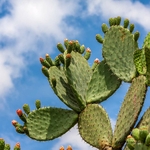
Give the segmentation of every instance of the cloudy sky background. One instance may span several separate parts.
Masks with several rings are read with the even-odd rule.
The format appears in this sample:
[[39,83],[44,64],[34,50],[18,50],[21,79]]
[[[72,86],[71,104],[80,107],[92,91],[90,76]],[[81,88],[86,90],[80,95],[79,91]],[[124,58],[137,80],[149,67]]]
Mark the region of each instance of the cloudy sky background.
[[[72,0],[69,1],[65,0],[21,0],[0,0],[0,86],[0,117],[1,121],[0,128],[0,137],[5,138],[6,142],[11,144],[12,148],[16,142],[20,142],[22,150],[33,150],[35,149],[56,150],[63,145],[65,146],[70,145],[76,150],[95,150],[81,139],[76,126],[64,135],[56,140],[45,142],[39,142],[31,140],[27,136],[18,134],[16,133],[14,127],[10,124],[13,119],[19,121],[16,112],[17,108],[22,108],[23,103],[28,103],[32,109],[35,109],[34,103],[36,99],[40,99],[43,106],[51,106],[67,108],[56,96],[51,89],[48,82],[41,72],[41,65],[39,62],[39,57],[44,57],[46,53],[49,53],[53,59],[59,53],[55,46],[59,42],[63,43],[64,38],[77,40],[92,50],[92,55],[89,61],[90,66],[96,58],[102,59],[101,52],[101,46],[95,39],[95,34],[100,33],[103,35],[100,28],[102,23],[108,23],[108,18],[119,16],[130,19],[131,23],[135,23],[135,31],[138,30],[141,34],[139,40],[139,44],[141,48],[145,36],[150,30],[150,4],[146,0],[140,1],[123,0],[119,1],[115,0],[89,0],[85,1],[77,0],[76,1]],[[106,101],[102,103],[103,106],[107,111],[111,119],[112,125],[113,127],[122,101],[129,86],[127,83],[123,83],[122,85],[114,95]],[[144,108],[142,111],[143,113],[150,104],[149,100],[148,102],[149,93],[148,93]]]

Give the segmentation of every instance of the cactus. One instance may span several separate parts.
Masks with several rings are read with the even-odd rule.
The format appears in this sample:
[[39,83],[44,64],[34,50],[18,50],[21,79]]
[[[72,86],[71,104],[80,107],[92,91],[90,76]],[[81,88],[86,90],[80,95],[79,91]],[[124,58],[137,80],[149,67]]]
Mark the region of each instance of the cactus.
[[[147,88],[150,84],[150,41],[149,43],[150,34],[147,35],[143,43],[142,49],[138,47],[139,32],[137,31],[133,34],[134,24],[130,24],[129,20],[126,18],[121,26],[121,17],[119,17],[109,19],[109,28],[107,24],[102,24],[102,29],[104,36],[97,34],[96,39],[102,46],[102,50],[103,60],[95,59],[95,60],[91,67],[88,62],[92,53],[91,48],[85,48],[85,45],[80,45],[79,41],[75,40],[70,41],[67,39],[64,40],[64,46],[60,43],[56,44],[60,53],[54,60],[47,53],[45,58],[39,58],[42,65],[42,71],[54,92],[63,103],[67,105],[70,109],[55,108],[50,106],[44,107],[41,106],[41,101],[37,100],[35,103],[36,110],[30,110],[30,106],[27,104],[23,105],[24,112],[20,109],[17,110],[18,117],[23,121],[22,125],[13,119],[12,123],[18,133],[24,134],[34,140],[43,141],[52,140],[62,135],[72,128],[76,124],[78,124],[78,129],[82,139],[91,145],[101,150],[117,150],[121,149],[140,150],[146,150],[150,149],[150,108],[146,110],[143,116],[137,121],[145,100]],[[119,111],[114,132],[113,134],[109,116],[105,110],[101,105],[101,103],[111,97],[120,86],[122,81],[130,83],[130,87],[126,95]],[[0,144],[1,144],[4,150],[5,144],[2,140]],[[68,146],[66,150],[72,150],[72,146]],[[59,150],[64,150],[63,146]]]
[[[10,145],[5,143],[5,140],[2,138],[0,138],[0,150],[10,150]],[[21,150],[20,145],[20,143],[16,143],[15,147],[14,145],[14,150]]]

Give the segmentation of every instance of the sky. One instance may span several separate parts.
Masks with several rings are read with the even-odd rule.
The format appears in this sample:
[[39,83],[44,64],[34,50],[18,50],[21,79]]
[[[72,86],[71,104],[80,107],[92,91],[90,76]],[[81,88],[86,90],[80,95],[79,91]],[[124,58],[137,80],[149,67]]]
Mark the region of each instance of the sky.
[[[65,134],[62,136],[54,140],[45,142],[40,142],[32,140],[26,136],[17,133],[11,123],[12,120],[16,120],[21,123],[22,123],[16,114],[16,110],[20,108],[26,103],[30,105],[31,110],[35,110],[35,100],[40,99],[43,106],[48,106],[66,108],[68,107],[60,101],[51,89],[47,80],[41,72],[41,65],[39,61],[39,57],[44,57],[47,52],[53,59],[59,53],[56,47],[58,42],[63,43],[64,39],[66,38],[70,40],[78,40],[79,42],[92,50],[92,55],[89,61],[89,65],[91,65],[96,57],[102,60],[102,46],[95,40],[95,35],[99,33],[103,35],[101,28],[101,24],[104,23],[108,24],[108,18],[120,16],[123,18],[121,19],[128,18],[130,22],[135,24],[135,31],[140,31],[139,47],[142,47],[142,44],[145,37],[150,30],[150,3],[145,0],[134,1],[132,0],[106,0],[108,1],[100,0],[88,0],[84,1],[78,0],[74,1],[74,0],[67,1],[67,0],[21,0],[0,0],[0,78],[0,117],[1,121],[0,128],[0,137],[4,138],[12,147],[18,142],[20,142],[22,150],[38,150],[42,149],[49,150],[57,150],[61,146],[67,147],[67,145],[71,145],[74,150],[93,150],[95,149],[81,139],[77,129],[77,125]],[[129,83],[123,83],[117,91],[117,92],[101,104],[106,110],[111,120],[112,126],[114,129],[115,122],[124,97],[129,87]],[[150,103],[148,99],[150,95],[148,91],[144,106],[140,115],[141,116],[145,110],[149,107]]]

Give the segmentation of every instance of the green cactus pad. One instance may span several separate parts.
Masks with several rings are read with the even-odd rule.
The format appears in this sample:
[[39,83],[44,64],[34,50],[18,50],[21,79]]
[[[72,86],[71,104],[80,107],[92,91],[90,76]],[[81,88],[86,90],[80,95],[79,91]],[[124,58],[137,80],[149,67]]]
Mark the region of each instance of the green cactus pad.
[[[63,68],[61,67],[52,66],[51,68],[50,66],[49,73],[49,80],[50,84],[53,89],[55,93],[60,99],[63,102],[69,107],[76,111],[76,112],[80,112],[81,110],[79,106],[78,105],[78,99],[75,95],[70,85],[69,84],[64,72]],[[52,79],[55,78],[56,80],[56,86],[54,87],[53,88]]]
[[83,139],[84,140],[91,145],[98,148],[102,148],[100,147],[100,143],[103,141],[106,141],[107,144],[111,145],[112,137],[112,130],[109,118],[106,112],[103,107],[97,104],[90,104],[80,113],[79,118],[78,124],[79,132],[80,134]]
[[137,125],[138,129],[139,128],[142,126],[148,126],[148,130],[150,133],[150,107],[149,107],[141,118]]
[[134,53],[134,62],[137,70],[139,74],[141,74],[145,75],[147,70],[146,64],[145,49],[139,50],[141,49],[137,49]]
[[82,108],[85,108],[86,104],[86,95],[87,87],[92,75],[92,70],[89,65],[85,58],[80,54],[77,52],[72,51],[71,55],[72,57],[71,62],[69,66],[70,67],[67,67],[65,72],[69,83],[72,88],[73,88],[74,92],[80,101],[80,102],[82,106]]
[[97,103],[101,102],[105,100],[115,92],[119,87],[121,83],[121,81],[118,77],[113,74],[109,67],[106,63],[107,62],[103,61],[98,64],[98,65],[95,69],[92,76],[91,81],[89,83],[87,93],[87,103]]
[[144,102],[145,98],[145,96],[147,88],[146,83],[145,85],[146,80],[145,76],[142,76],[142,75],[134,79],[133,80],[122,105],[119,113],[118,116],[115,128],[112,144],[113,148],[121,148],[123,145],[126,139],[127,135],[129,135],[138,118],[138,116],[140,112]]
[[60,136],[66,132],[77,123],[78,115],[78,114],[73,111],[59,108],[45,107],[33,111],[29,114],[27,120],[27,125],[26,123],[29,133],[29,137],[36,140],[41,141],[51,140]]
[[105,35],[103,43],[103,46],[102,51],[103,49],[103,55],[106,60],[106,62],[110,67],[110,68],[113,72],[115,74],[122,80],[126,82],[131,82],[131,81],[136,75],[136,70],[133,59],[133,55],[135,50],[135,43],[133,34],[131,34],[129,30],[124,28],[121,26],[111,26]]
[[147,85],[150,86],[150,48],[146,47],[145,48],[146,62],[147,70],[146,77],[147,81]]
[[144,40],[143,47],[147,47],[150,48],[150,31],[145,38]]

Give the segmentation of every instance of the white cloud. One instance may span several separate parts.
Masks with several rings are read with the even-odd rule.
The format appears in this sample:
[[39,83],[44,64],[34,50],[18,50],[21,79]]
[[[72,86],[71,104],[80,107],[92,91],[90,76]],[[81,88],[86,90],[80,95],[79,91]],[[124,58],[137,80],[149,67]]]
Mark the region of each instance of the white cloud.
[[[53,51],[53,47],[56,45],[56,41],[61,41],[69,35],[70,32],[73,37],[78,32],[72,32],[75,27],[68,25],[65,21],[66,17],[71,16],[75,16],[80,8],[78,1],[71,1],[61,0],[63,1],[55,0],[35,0],[37,1],[32,0],[28,1],[28,0],[17,0],[11,1],[9,7],[5,6],[10,13],[9,13],[0,18],[0,66],[1,70],[0,87],[0,98],[4,98],[4,97],[13,87],[13,79],[18,77],[22,75],[22,71],[32,59],[38,58],[42,54],[47,52],[51,53]],[[0,13],[2,10],[2,6],[7,1],[3,0],[0,3]]]
[[132,2],[134,1],[128,0],[120,0],[122,1],[116,0],[106,0],[108,1],[100,0],[87,0],[88,9],[88,13],[91,15],[96,15],[102,17],[104,18],[102,19],[107,19],[111,17],[122,16],[120,17],[128,18],[134,22],[132,23],[137,23],[142,26],[143,26],[145,30],[149,31],[150,29],[150,25],[149,27],[150,21],[150,20],[148,16],[150,15],[150,5],[145,5],[141,3],[138,1]]

